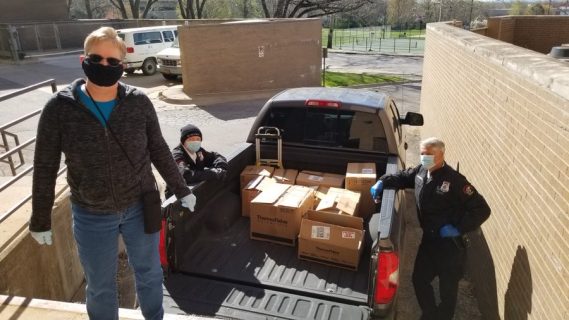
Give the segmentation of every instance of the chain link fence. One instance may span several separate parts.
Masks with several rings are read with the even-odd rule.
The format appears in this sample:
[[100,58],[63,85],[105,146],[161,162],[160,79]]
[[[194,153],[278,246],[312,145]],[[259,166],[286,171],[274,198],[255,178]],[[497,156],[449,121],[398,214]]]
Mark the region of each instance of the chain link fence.
[[[362,52],[390,53],[395,54],[405,53],[412,54],[423,54],[425,41],[425,31],[420,29],[403,30],[399,31],[392,30],[391,26],[382,26],[378,27],[373,27],[346,29],[335,29],[332,33],[332,48],[342,50]],[[324,28],[323,33],[323,46],[327,46],[330,30]]]

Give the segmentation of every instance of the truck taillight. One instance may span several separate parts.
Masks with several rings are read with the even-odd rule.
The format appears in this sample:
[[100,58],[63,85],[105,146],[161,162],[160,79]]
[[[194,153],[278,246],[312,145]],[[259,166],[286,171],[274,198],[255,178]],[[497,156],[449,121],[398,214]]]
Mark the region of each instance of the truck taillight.
[[132,47],[127,47],[127,53],[134,53],[134,48]]
[[399,268],[399,257],[393,252],[381,252],[378,258],[376,279],[374,301],[377,304],[385,304],[391,302],[393,299],[397,290],[399,278],[398,270]]
[[308,99],[305,103],[306,106],[319,107],[327,107],[340,108],[341,104],[341,103],[337,101],[321,100],[312,100]]

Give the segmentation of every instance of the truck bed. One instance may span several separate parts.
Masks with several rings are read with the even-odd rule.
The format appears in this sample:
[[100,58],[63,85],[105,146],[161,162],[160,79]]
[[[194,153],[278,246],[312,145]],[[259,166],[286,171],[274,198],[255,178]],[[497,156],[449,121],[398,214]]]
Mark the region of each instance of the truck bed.
[[[261,317],[264,312],[260,308],[269,308],[268,314],[275,315],[275,311],[285,319],[346,319],[347,314],[359,316],[353,319],[362,319],[370,311],[357,306],[367,304],[367,293],[369,274],[369,251],[364,249],[359,271],[352,271],[297,259],[297,248],[249,239],[249,220],[241,217],[230,229],[223,233],[198,240],[187,253],[183,264],[188,266],[184,271],[168,277],[166,282],[165,305],[168,313],[181,313],[185,310],[212,315],[235,316],[233,312],[254,312],[257,316],[247,315],[247,319]],[[299,304],[292,309],[281,304]],[[346,314],[342,309],[351,309]],[[278,299],[279,307],[274,306]]]
[[[195,214],[181,220],[176,230],[176,239],[184,239],[184,243],[176,243],[178,272],[171,274],[165,281],[164,294],[166,313],[195,314],[244,319],[367,319],[370,313],[368,301],[370,250],[371,240],[366,226],[366,236],[358,271],[353,271],[297,259],[297,248],[250,239],[250,219],[241,216],[241,202],[239,186],[239,174],[245,165],[253,163],[254,149],[249,145],[229,159],[231,176],[225,184],[206,183],[193,191],[199,199],[210,198]],[[304,152],[302,157],[294,157],[285,163],[285,167],[315,169],[339,173],[343,171],[348,160],[365,162],[373,159],[362,156],[358,158],[340,153],[331,157],[321,154]],[[294,155],[296,150],[289,150],[285,155]],[[384,169],[385,165],[378,162],[378,167]],[[322,159],[329,160],[322,164]]]

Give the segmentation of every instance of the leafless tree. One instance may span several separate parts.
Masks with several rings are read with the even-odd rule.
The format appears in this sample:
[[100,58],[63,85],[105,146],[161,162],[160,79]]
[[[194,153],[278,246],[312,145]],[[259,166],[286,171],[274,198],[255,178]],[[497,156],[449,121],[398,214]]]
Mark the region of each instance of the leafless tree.
[[318,17],[338,13],[348,12],[359,8],[365,4],[370,2],[373,0],[260,0],[263,11],[266,18],[284,18],[307,17]]
[[199,19],[203,18],[204,8],[207,0],[178,0],[179,5],[181,13],[183,19]]
[[[150,10],[154,4],[160,0],[147,0],[142,15],[140,15],[141,1],[142,0],[109,0],[114,7],[118,9],[124,19],[128,19],[129,17],[127,9],[127,5],[124,3],[127,1],[128,6],[130,9],[130,17],[135,19],[140,18],[145,18]],[[86,2],[91,0],[85,0]]]
[[414,18],[414,14],[415,0],[388,0],[388,6],[387,10],[389,23],[394,24],[400,25],[404,23],[411,22]]

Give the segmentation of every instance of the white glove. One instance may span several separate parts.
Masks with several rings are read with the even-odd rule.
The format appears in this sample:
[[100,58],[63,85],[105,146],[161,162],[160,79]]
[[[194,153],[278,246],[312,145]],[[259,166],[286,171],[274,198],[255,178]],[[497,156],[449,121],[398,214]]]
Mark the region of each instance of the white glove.
[[38,243],[38,244],[42,245],[46,244],[47,245],[52,245],[52,231],[50,230],[42,232],[36,232],[30,231],[31,235]]
[[194,212],[196,201],[196,196],[192,193],[180,199],[181,205],[186,208],[187,208],[192,212]]

